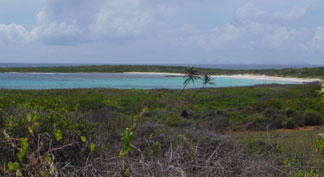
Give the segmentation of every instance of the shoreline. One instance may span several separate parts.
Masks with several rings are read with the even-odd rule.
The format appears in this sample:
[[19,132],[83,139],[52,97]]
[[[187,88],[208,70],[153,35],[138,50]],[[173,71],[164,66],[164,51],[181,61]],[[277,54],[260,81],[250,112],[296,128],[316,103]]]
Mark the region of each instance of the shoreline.
[[[321,82],[322,80],[318,78],[303,78],[285,77],[272,76],[264,75],[246,74],[235,74],[231,75],[211,75],[211,77],[216,78],[231,78],[246,79],[261,80],[280,81],[294,82],[301,83],[302,83]],[[183,76],[186,74],[179,73],[175,73],[157,72],[124,72],[122,73],[129,74],[147,74],[164,75],[168,77],[169,76]]]
[[151,75],[158,75],[173,76],[183,76],[186,74],[179,73],[175,73],[159,72],[121,72],[124,74],[141,74],[146,75],[144,74]]
[[[278,81],[283,81],[299,83],[301,83],[322,82],[322,80],[318,78],[302,78],[290,77],[270,76],[266,75],[248,74],[237,74],[227,75],[222,74],[218,75],[210,75],[211,77],[216,78],[229,78],[246,79],[259,80]],[[134,74],[153,75],[163,75],[166,77],[181,77],[185,75],[186,74],[178,73],[158,72],[121,72],[121,74]],[[17,74],[21,73],[28,74],[67,74],[69,73],[65,73],[47,72],[49,73],[43,72],[5,72],[3,73],[13,74]],[[90,72],[88,73],[95,74],[106,74],[108,73],[104,73],[98,72],[100,73],[94,72]],[[86,74],[89,72],[76,72],[79,73]],[[72,73],[75,74],[77,73]]]

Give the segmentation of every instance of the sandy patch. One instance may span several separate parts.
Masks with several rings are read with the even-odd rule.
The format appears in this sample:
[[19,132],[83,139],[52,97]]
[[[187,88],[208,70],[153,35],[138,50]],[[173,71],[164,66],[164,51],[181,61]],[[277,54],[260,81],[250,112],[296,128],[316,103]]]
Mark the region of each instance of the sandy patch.
[[265,80],[282,81],[294,82],[301,83],[318,82],[322,81],[321,80],[317,78],[307,79],[309,78],[299,78],[279,77],[263,75],[259,75],[245,74],[242,74],[238,75],[212,75],[212,77],[217,77],[234,78],[250,79],[261,80]]
[[[237,78],[248,79],[263,80],[282,81],[292,82],[301,83],[318,82],[322,81],[320,79],[316,78],[308,79],[310,78],[299,78],[283,77],[279,77],[263,75],[242,74],[236,74],[238,75],[213,75],[210,77],[229,78]],[[183,76],[186,74],[176,73],[157,72],[123,72],[126,74],[145,74],[156,75],[175,76]]]

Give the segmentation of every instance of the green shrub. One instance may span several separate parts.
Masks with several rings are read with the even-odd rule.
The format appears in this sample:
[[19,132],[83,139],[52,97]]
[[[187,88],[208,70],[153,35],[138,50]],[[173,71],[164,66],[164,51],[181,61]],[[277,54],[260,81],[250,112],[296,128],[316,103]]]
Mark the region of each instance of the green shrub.
[[285,118],[284,115],[277,113],[275,114],[270,115],[272,116],[267,116],[266,118],[268,122],[269,126],[271,129],[275,129],[282,128],[282,123]]
[[297,115],[298,115],[298,111],[296,109],[292,108],[287,108],[285,112],[286,116],[289,117],[293,117]]
[[171,126],[172,127],[182,127],[186,126],[190,124],[190,121],[179,116],[175,115],[173,116],[172,116],[166,120],[167,125]]
[[247,123],[245,127],[248,130],[265,130],[268,124],[267,125],[267,121],[266,118],[262,115],[254,114],[256,115],[252,115],[246,118]]
[[297,126],[301,126],[299,127],[305,126],[305,120],[303,116],[303,115],[298,114],[296,115],[293,117],[292,117],[294,120]]
[[296,124],[294,119],[292,118],[288,118],[282,121],[282,128],[291,129],[295,129],[297,126],[297,124]]
[[270,107],[266,109],[265,108],[264,115],[268,117],[272,117],[272,116],[277,114],[278,112],[278,110],[274,108]]
[[3,115],[2,129],[0,135],[0,156],[3,157],[0,164],[3,168],[0,169],[0,176],[3,174],[17,174],[25,176],[57,176],[59,169],[68,164],[71,166],[82,166],[89,154],[94,151],[95,145],[92,141],[94,133],[93,131],[94,125],[89,123],[82,114],[79,113],[77,105],[72,111],[60,103],[45,99],[44,104],[40,105],[29,103],[19,104],[12,115],[11,113]]
[[323,125],[323,119],[320,113],[316,111],[312,110],[308,110],[304,112],[304,116],[302,117],[304,117],[305,125]]
[[278,111],[278,109],[270,107],[271,108],[267,108],[264,112],[264,114],[265,116],[270,129],[274,129],[281,128],[282,122],[283,121],[285,117],[282,113]]

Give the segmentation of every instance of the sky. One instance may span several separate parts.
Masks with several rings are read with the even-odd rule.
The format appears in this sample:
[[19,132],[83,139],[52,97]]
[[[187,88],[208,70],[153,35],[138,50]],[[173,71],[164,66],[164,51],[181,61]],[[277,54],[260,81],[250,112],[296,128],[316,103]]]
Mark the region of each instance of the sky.
[[0,63],[94,63],[117,64],[255,64],[324,65],[324,0],[318,0],[178,0],[27,0],[0,0]]

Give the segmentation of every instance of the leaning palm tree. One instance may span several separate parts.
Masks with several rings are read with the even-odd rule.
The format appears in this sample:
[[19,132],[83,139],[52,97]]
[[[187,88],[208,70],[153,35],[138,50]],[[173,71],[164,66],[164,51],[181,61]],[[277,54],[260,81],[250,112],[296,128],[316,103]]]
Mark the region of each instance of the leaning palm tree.
[[213,81],[212,83],[213,79],[210,75],[209,76],[206,72],[203,77],[200,79],[204,82],[202,82],[203,86],[197,91],[193,97],[195,97],[198,92],[202,89],[204,89],[207,85],[208,84],[214,85],[215,84]]
[[202,79],[203,81],[203,87],[201,89],[205,88],[207,84],[212,84],[213,85],[216,83],[212,82],[214,80],[211,76],[206,73],[205,73]]
[[194,81],[200,78],[199,74],[197,68],[196,70],[193,66],[189,68],[185,68],[185,74],[184,78],[186,78],[186,80],[184,82],[184,86],[180,93],[179,93],[178,97],[180,97],[184,90],[190,82],[194,83]]

